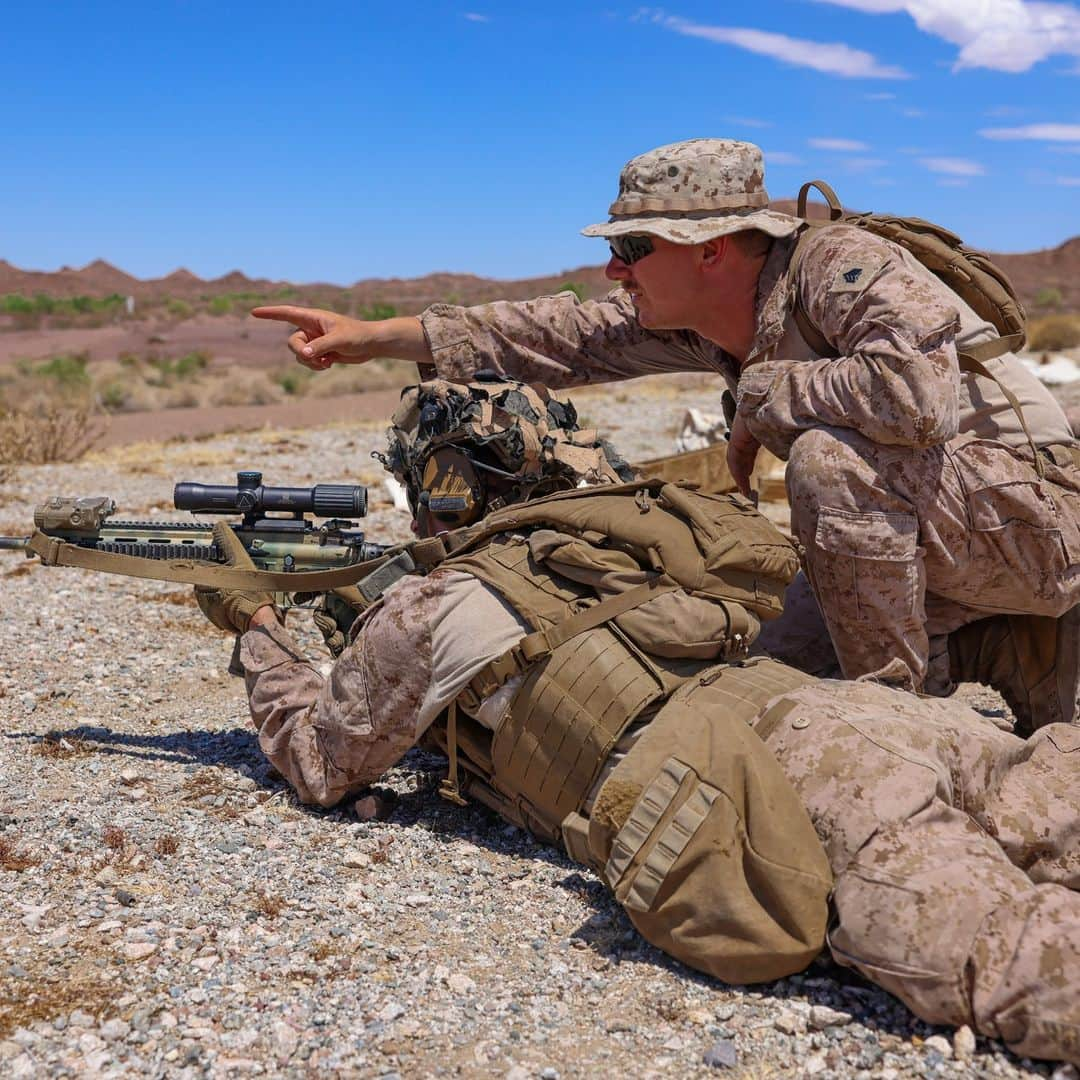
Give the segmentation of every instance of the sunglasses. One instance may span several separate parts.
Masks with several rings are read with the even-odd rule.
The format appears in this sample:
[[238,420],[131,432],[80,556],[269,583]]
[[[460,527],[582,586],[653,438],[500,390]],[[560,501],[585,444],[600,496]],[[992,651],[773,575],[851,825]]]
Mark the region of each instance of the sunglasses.
[[612,255],[627,265],[631,265],[655,251],[652,237],[645,235],[621,235],[609,238],[609,247]]

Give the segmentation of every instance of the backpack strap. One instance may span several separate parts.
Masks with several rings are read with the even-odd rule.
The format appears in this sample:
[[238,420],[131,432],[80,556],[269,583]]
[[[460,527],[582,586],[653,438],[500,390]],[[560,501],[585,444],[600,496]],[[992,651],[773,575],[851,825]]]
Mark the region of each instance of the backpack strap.
[[825,180],[818,179],[805,182],[800,189],[797,201],[797,216],[806,220],[807,198],[811,189],[816,188],[825,198],[828,204],[830,221],[839,221],[844,212],[840,201],[833,188]]

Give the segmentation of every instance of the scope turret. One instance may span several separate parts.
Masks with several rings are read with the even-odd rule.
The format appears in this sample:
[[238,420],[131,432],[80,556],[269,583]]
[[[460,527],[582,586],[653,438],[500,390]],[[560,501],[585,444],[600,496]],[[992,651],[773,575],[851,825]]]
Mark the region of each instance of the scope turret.
[[242,513],[249,517],[268,511],[287,511],[297,515],[311,513],[318,517],[337,518],[364,517],[367,511],[367,489],[364,485],[318,484],[311,487],[271,487],[262,485],[262,474],[257,471],[242,471],[237,474],[237,485],[209,485],[192,482],[178,482],[174,489],[174,505],[177,509],[206,514]]

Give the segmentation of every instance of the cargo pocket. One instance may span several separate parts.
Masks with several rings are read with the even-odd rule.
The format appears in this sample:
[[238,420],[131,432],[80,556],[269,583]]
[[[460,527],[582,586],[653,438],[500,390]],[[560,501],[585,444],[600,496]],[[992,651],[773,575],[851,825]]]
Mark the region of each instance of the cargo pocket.
[[919,603],[916,558],[918,550],[918,521],[914,514],[848,511],[825,508],[819,512],[814,542],[807,552],[811,581],[824,609],[841,621],[872,622],[884,614],[890,621],[915,617]]
[[1020,455],[987,440],[971,439],[948,453],[965,493],[970,530],[970,572],[958,588],[956,598],[979,607],[1005,612],[1058,615],[1075,593],[1080,572],[1080,500],[1075,493],[1049,480],[1040,480],[1031,464]]

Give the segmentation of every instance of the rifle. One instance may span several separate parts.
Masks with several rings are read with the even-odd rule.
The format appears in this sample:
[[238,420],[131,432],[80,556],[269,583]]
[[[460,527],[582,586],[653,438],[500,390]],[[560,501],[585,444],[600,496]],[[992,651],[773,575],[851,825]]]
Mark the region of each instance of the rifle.
[[[260,471],[240,471],[235,486],[180,482],[174,488],[173,502],[176,509],[210,515],[241,514],[241,520],[230,524],[256,566],[256,571],[223,567],[223,555],[213,540],[211,523],[200,521],[115,520],[116,503],[109,497],[54,497],[34,509],[35,532],[29,537],[0,537],[0,550],[24,550],[28,556],[38,555],[44,564],[73,566],[152,579],[235,588],[271,590],[281,610],[308,604],[319,593],[353,582],[383,563],[391,546],[368,542],[353,519],[367,514],[367,488],[361,485],[317,484],[309,488],[263,486]],[[328,519],[318,525],[304,515],[309,513]]]

